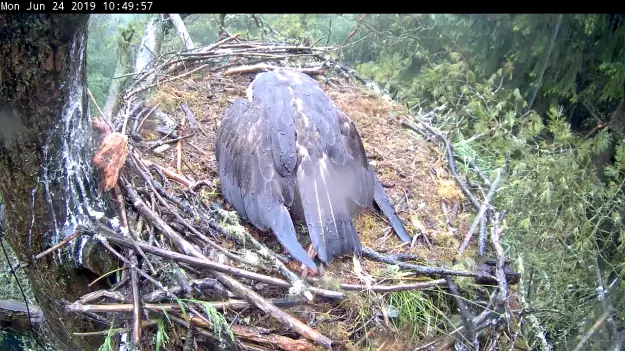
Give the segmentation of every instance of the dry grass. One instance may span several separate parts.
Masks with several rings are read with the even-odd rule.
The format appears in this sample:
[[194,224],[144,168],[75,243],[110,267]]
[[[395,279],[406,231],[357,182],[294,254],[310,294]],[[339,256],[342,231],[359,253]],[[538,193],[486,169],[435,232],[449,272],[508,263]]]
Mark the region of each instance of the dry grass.
[[[409,252],[419,255],[424,261],[435,262],[450,265],[456,254],[463,233],[467,231],[471,223],[462,205],[464,198],[459,188],[447,170],[444,156],[438,147],[410,133],[401,127],[399,118],[408,116],[405,108],[359,88],[344,84],[334,88],[323,84],[324,88],[341,109],[353,119],[359,130],[371,163],[387,191],[409,233],[423,232],[432,244],[431,250],[421,239],[413,248],[403,245],[393,232],[388,236],[390,226],[383,216],[372,211],[363,212],[353,217],[363,245],[388,253]],[[199,73],[182,80],[172,81],[160,86],[151,99],[150,104],[158,103],[161,110],[179,122],[185,115],[179,104],[186,103],[201,127],[193,138],[185,139],[183,148],[184,158],[182,172],[188,177],[197,180],[206,179],[211,182],[213,188],[202,190],[201,196],[220,202],[224,200],[219,196],[218,169],[214,153],[214,140],[224,112],[233,100],[245,96],[245,90],[255,75],[222,76],[218,74],[206,75]],[[333,320],[332,316],[340,313],[347,314],[346,308],[327,305],[293,307],[289,311],[305,322],[314,317],[318,322],[316,328],[331,338],[344,340],[355,329],[353,319]],[[354,272],[351,258],[345,257],[336,260],[325,273],[328,278],[337,278],[346,283],[360,283]],[[174,143],[171,148],[161,154],[144,155],[152,161],[175,170],[177,155]],[[387,265],[363,260],[363,268],[374,278],[382,276]],[[282,251],[274,236],[260,233],[247,225],[251,233],[273,249]],[[141,132],[144,138],[153,140],[157,137],[153,131],[154,117],[150,117],[143,125]],[[401,282],[386,278],[385,285]],[[266,328],[270,319],[264,319],[257,315]],[[411,277],[412,281],[426,278]],[[393,348],[402,349],[397,343]]]

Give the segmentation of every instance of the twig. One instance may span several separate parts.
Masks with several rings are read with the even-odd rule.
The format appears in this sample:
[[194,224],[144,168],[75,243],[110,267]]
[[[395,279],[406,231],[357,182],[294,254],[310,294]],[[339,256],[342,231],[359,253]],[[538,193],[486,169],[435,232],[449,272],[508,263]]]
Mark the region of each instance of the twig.
[[355,25],[354,26],[353,30],[351,31],[342,43],[341,46],[344,46],[356,33],[364,19],[366,18],[367,14],[362,14]]
[[[90,304],[74,303],[69,306],[69,309],[74,312],[81,312],[108,313],[133,312],[135,305],[130,303],[102,304]],[[245,300],[233,300],[222,301],[202,301],[205,303],[218,310],[242,310],[254,306]],[[181,304],[177,303],[164,303],[160,304],[150,303],[143,303],[142,308],[154,311],[173,311],[182,309]],[[282,307],[290,307],[307,303],[307,300],[300,298],[277,298],[267,300]]]
[[505,273],[504,269],[505,265],[505,253],[500,243],[500,238],[502,230],[499,227],[500,213],[496,212],[494,215],[493,224],[491,231],[491,242],[495,251],[497,255],[497,260],[496,275],[498,279],[499,287],[499,291],[498,296],[496,300],[498,306],[503,306],[506,302],[508,294],[507,281],[505,277]]
[[486,197],[484,203],[480,207],[478,213],[464,239],[462,243],[459,248],[459,255],[461,255],[467,247],[475,231],[482,220],[483,217],[490,206],[490,203],[499,184],[501,179],[501,169],[497,170],[496,178],[492,184]]
[[104,114],[97,103],[97,102],[94,97],[90,90],[91,89],[87,89],[87,92],[94,105],[98,111],[103,120],[112,131],[112,125],[111,116],[105,116]]
[[131,282],[133,299],[133,318],[132,339],[134,345],[139,346],[141,338],[141,301],[140,296],[139,283],[136,269],[135,268],[137,265],[137,260],[134,250],[129,250],[129,254],[132,265],[130,271]]
[[[177,143],[176,147],[177,151],[177,162],[176,164],[178,173],[182,174],[182,169],[181,171],[183,154],[182,151],[183,141],[181,138]],[[179,135],[183,135],[184,127],[186,123],[186,118],[181,118],[181,121],[179,125],[179,130],[178,128]]]
[[[241,66],[229,69],[224,72],[224,75],[242,74],[249,73],[254,73],[260,71],[271,71],[276,70],[282,68],[276,66],[263,63],[253,65],[249,65]],[[318,75],[322,75],[324,72],[323,66],[308,68],[288,68],[290,69],[313,76]]]
[[485,253],[487,236],[486,228],[486,224],[488,215],[487,213],[486,215],[480,218],[480,229],[479,244],[478,249],[479,257],[484,257]]
[[198,123],[193,113],[189,108],[186,103],[184,103],[180,105],[181,108],[185,114],[193,131],[198,127]]
[[62,240],[61,241],[50,248],[36,255],[34,258],[35,261],[40,259],[57,250],[68,244],[69,242],[78,237],[83,233],[80,231],[75,231],[75,232]]
[[363,285],[347,284],[340,284],[341,289],[352,291],[362,291],[369,290],[378,293],[383,293],[400,291],[419,290],[423,290],[442,285],[446,283],[445,279],[439,279],[426,282],[415,283],[409,284],[387,285],[375,285],[367,286]]
[[[225,286],[240,296],[244,297],[266,313],[273,317],[284,325],[294,330],[301,335],[327,348],[331,347],[332,341],[295,318],[266,301],[263,297],[234,279],[218,271],[213,271],[217,279]],[[122,182],[128,195],[132,200],[135,207],[141,214],[149,220],[177,246],[185,252],[203,260],[208,260],[200,251],[185,240],[166,223],[146,206],[135,191],[126,184]]]
[[444,276],[448,275],[472,277],[476,277],[488,279],[496,279],[488,274],[466,271],[454,270],[436,267],[430,267],[407,263],[398,261],[390,256],[383,255],[368,247],[363,247],[362,251],[362,255],[371,259],[388,264],[395,265],[405,269],[412,270],[424,275],[439,275]]
[[[232,275],[249,279],[277,286],[289,288],[291,285],[288,281],[281,279],[241,269],[216,262],[205,257],[199,258],[159,248],[139,242],[138,244],[145,252],[177,262],[183,262],[199,268],[206,268],[215,271],[227,273]],[[133,244],[126,239],[118,235],[106,227],[99,225],[98,228],[100,233],[109,241],[118,245],[131,248]],[[339,299],[346,298],[343,293],[333,291],[314,287],[310,287],[311,292],[317,295],[330,298]]]
[[141,128],[146,120],[157,108],[160,104],[161,103],[158,103],[154,105],[142,119],[138,125],[133,131],[135,133],[137,133]]
[[582,338],[576,346],[573,351],[580,351],[596,331],[605,321],[608,316],[609,316],[610,310],[606,310],[595,322],[588,331],[584,334]]
[[463,299],[461,297],[456,285],[451,277],[447,276],[446,279],[448,287],[458,307],[463,324],[467,332],[468,340],[470,340],[474,346],[475,350],[480,350],[476,332],[475,331],[475,326],[473,322],[473,318]]

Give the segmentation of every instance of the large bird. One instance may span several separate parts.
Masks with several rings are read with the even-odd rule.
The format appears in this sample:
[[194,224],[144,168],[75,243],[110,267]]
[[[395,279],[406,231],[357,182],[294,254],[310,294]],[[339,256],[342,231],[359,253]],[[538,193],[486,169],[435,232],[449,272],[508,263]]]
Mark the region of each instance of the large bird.
[[358,209],[377,205],[387,217],[395,231],[404,243],[411,240],[378,179],[369,166],[361,138],[354,124],[324,92],[317,81],[301,72],[285,69],[259,73],[247,89],[248,99],[238,99],[227,109],[216,139],[215,147],[222,193],[240,216],[262,231],[272,230],[281,244],[294,258],[312,269],[317,269],[316,264],[298,241],[292,218],[305,220],[312,245],[311,249],[324,264],[330,264],[336,256],[353,253],[360,254],[361,244],[351,217]]

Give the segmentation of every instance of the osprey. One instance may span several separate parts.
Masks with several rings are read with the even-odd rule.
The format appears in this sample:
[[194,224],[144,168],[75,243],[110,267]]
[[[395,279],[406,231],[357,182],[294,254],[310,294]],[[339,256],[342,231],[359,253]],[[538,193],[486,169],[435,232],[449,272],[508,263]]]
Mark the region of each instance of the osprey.
[[262,231],[271,230],[285,249],[297,260],[313,269],[318,268],[297,239],[292,218],[305,220],[313,250],[321,261],[328,265],[336,256],[352,253],[361,254],[361,244],[351,217],[358,209],[377,205],[391,222],[394,230],[405,243],[411,240],[378,179],[370,168],[360,136],[354,124],[323,91],[318,82],[304,73],[283,69],[258,74],[247,90],[247,99],[237,99],[227,110],[216,138],[216,151],[222,194],[241,217]]

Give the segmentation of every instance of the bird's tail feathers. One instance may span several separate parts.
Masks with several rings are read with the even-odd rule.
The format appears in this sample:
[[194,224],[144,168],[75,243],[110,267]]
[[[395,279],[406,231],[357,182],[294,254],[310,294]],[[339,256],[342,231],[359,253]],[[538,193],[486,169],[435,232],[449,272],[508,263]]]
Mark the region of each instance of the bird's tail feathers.
[[397,214],[393,205],[390,199],[386,193],[383,186],[380,181],[374,173],[374,202],[381,211],[387,218],[390,222],[392,227],[395,232],[404,243],[411,242],[412,238],[407,232],[404,226],[402,221]]
[[341,186],[336,180],[336,171],[322,159],[316,163],[304,162],[299,168],[297,178],[299,193],[311,241],[319,259],[327,264],[331,263],[335,257],[345,254],[353,253],[360,254],[361,246],[359,238],[352,221],[350,207]]

